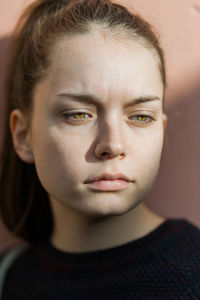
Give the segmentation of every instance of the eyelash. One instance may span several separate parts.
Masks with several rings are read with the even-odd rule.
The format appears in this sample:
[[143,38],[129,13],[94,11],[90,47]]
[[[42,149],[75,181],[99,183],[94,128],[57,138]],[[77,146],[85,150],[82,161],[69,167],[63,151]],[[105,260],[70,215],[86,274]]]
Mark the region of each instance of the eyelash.
[[[145,122],[147,121],[142,121],[136,120],[141,124],[147,124],[153,122],[151,121],[155,121],[155,119],[151,116],[144,114],[140,114],[136,115],[133,115],[133,117],[144,117],[149,119],[149,121]],[[68,119],[69,117],[80,114],[86,115],[90,115],[88,113],[82,112],[76,112],[74,113],[67,113],[63,114],[63,117]],[[73,119],[73,121],[75,121],[77,123],[83,122],[87,119]]]

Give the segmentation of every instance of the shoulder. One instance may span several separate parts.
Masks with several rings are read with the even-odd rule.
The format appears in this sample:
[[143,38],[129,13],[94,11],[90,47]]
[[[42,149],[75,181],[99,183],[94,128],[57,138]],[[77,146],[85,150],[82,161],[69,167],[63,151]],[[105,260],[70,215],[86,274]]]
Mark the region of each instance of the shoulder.
[[0,256],[0,297],[2,296],[2,292],[4,285],[5,279],[9,270],[14,262],[20,254],[28,248],[28,245],[24,245],[16,245],[8,248],[3,251]]
[[13,253],[19,254],[24,251],[30,246],[26,244],[16,244],[18,245],[13,245],[6,248],[0,253],[0,265],[1,263],[4,259],[4,258],[10,256],[15,254]]
[[179,222],[180,229],[176,235],[176,238],[172,238],[163,257],[170,270],[171,268],[171,274],[176,273],[176,279],[180,282],[182,282],[182,284],[189,293],[190,291],[192,295],[198,295],[200,298],[200,228],[196,226],[196,225],[185,219]]
[[198,257],[199,259],[200,253],[200,228],[198,227],[193,223],[185,219],[181,219],[177,225],[178,230],[177,231],[174,239],[172,245],[178,250],[180,250],[177,254],[184,259],[194,257]]
[[176,223],[176,230],[169,235],[167,242],[168,247],[166,247],[167,251],[166,259],[167,259],[169,263],[173,264],[177,264],[179,268],[184,270],[184,266],[189,265],[187,266],[194,267],[200,271],[200,228],[186,219],[183,219]]
[[17,245],[11,246],[3,250],[3,251],[0,255],[0,279],[4,278],[7,272],[14,262],[20,255],[22,253],[29,247],[27,244],[19,244]]

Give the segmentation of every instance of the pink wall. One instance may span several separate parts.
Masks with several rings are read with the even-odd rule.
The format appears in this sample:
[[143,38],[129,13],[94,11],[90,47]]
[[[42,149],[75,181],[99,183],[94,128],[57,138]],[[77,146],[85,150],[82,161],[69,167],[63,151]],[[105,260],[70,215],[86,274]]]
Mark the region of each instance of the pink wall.
[[[166,217],[185,217],[200,227],[200,218],[199,214],[200,208],[200,135],[199,133],[200,123],[199,115],[200,113],[200,0],[178,0],[174,1],[164,0],[153,0],[149,1],[143,0],[117,0],[138,12],[152,22],[157,31],[160,36],[161,42],[166,54],[168,82],[167,95],[165,107],[169,118],[160,172],[160,176],[146,203],[157,212]],[[33,1],[21,0],[9,0],[0,2],[0,53],[1,61],[0,84],[0,100],[1,118],[3,117],[3,83],[6,52],[10,33],[20,13],[25,5]],[[1,248],[15,241],[8,234],[2,224],[1,226]],[[1,133],[0,142],[2,137]]]

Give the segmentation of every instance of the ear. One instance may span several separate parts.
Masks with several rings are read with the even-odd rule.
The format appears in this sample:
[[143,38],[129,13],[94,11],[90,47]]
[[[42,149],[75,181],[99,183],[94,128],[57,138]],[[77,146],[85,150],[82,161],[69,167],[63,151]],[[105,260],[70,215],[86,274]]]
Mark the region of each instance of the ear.
[[167,124],[167,120],[168,120],[167,116],[164,112],[162,116],[163,125],[164,133],[166,130]]
[[23,161],[27,163],[34,163],[34,159],[29,140],[29,136],[28,123],[24,115],[19,109],[16,109],[11,112],[9,121],[10,123],[10,128],[12,136],[12,138],[15,149],[16,152],[21,159]]

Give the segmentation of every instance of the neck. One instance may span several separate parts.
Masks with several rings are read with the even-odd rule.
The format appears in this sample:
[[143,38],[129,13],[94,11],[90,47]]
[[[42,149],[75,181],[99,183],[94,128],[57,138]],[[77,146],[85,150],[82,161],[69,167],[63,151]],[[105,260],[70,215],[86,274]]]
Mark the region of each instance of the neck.
[[167,219],[158,215],[152,211],[142,203],[130,211],[120,216],[115,216],[95,219],[87,217],[84,215],[63,205],[58,201],[51,199],[51,203],[54,215],[54,229],[51,238],[51,243],[57,248],[63,251],[70,252],[76,252],[76,253],[100,250],[117,246],[130,242],[143,237],[152,231]]

